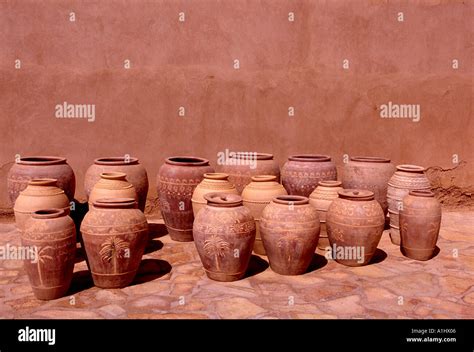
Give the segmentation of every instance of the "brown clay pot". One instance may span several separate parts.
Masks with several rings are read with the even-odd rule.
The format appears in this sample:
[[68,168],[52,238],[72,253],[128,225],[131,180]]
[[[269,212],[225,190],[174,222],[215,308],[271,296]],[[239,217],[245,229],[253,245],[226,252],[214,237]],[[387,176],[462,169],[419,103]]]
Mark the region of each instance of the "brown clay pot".
[[128,157],[102,157],[94,160],[94,164],[90,166],[86,172],[84,182],[84,186],[87,197],[88,198],[94,186],[101,179],[100,174],[108,172],[121,172],[127,174],[126,179],[134,186],[137,193],[138,201],[138,208],[144,212],[146,203],[149,185],[146,169],[140,164],[138,158]]
[[204,196],[208,203],[197,215],[193,227],[194,241],[206,273],[209,278],[218,281],[235,281],[244,277],[248,267],[255,238],[256,229],[254,220],[249,210],[242,205],[242,199],[239,195],[220,193],[209,193]]
[[314,207],[310,205],[308,197],[286,195],[275,197],[270,204],[267,205],[263,211],[260,223],[260,229],[264,247],[272,270],[283,275],[299,275],[306,272],[313,258],[319,237],[320,229],[319,215]]
[[97,287],[106,288],[121,288],[130,284],[136,275],[148,238],[148,226],[145,216],[137,207],[136,201],[132,198],[116,198],[114,199],[100,199],[95,201],[92,208],[86,215],[81,225],[81,232],[94,283]]
[[28,182],[34,178],[42,178],[57,179],[57,186],[62,189],[63,189],[70,202],[74,199],[75,187],[75,176],[73,170],[67,163],[65,158],[50,156],[33,156],[31,157],[23,157],[10,168],[7,178],[8,190],[10,201],[14,204],[20,192],[26,188],[28,184]]
[[68,216],[70,212],[70,203],[65,193],[61,188],[57,187],[57,179],[41,178],[35,178],[30,180],[26,188],[22,191],[20,193],[15,202],[14,207],[15,220],[17,228],[21,231],[23,231],[27,220],[30,218],[31,214],[38,210],[45,209],[56,208],[63,209]]
[[91,209],[93,202],[99,199],[108,198],[133,198],[138,202],[137,192],[134,186],[126,180],[127,174],[120,172],[105,172],[100,175],[101,179],[95,184],[90,193],[88,201],[89,205]]
[[310,204],[314,206],[317,211],[319,215],[321,225],[321,229],[318,244],[318,248],[325,249],[330,246],[326,228],[326,214],[329,207],[333,201],[339,197],[338,192],[343,189],[340,181],[320,181],[318,185],[314,191],[310,195],[309,199]]
[[252,177],[252,182],[247,185],[242,192],[243,204],[245,206],[251,211],[256,223],[256,237],[254,247],[254,252],[261,255],[266,255],[261,237],[260,230],[260,219],[264,209],[272,200],[274,198],[281,195],[288,195],[285,189],[281,184],[276,181],[276,176],[270,175],[259,175]]
[[402,254],[412,259],[423,261],[431,259],[434,254],[439,233],[441,221],[441,207],[439,202],[437,201],[433,192],[427,190],[419,191],[414,190],[409,192],[409,194],[403,198],[403,206],[399,213],[400,219],[401,249]]
[[24,258],[24,268],[27,274],[35,296],[39,299],[44,300],[50,300],[62,297],[66,294],[70,286],[73,274],[75,260],[76,242],[76,234],[74,222],[66,213],[63,209],[46,209],[35,211],[25,224],[25,228],[21,235],[21,240],[22,246],[33,249],[34,257],[34,261],[30,258]]
[[388,205],[388,211],[390,219],[390,237],[393,244],[400,245],[399,216],[399,210],[401,210],[403,198],[412,190],[430,190],[431,186],[429,181],[425,174],[425,168],[415,165],[397,165],[397,170],[390,179],[388,183],[387,195]]
[[342,176],[342,186],[346,189],[365,189],[373,192],[376,199],[382,207],[385,215],[388,209],[387,196],[387,189],[389,180],[395,172],[395,166],[391,163],[389,159],[377,157],[351,157],[349,162],[344,165]]
[[172,240],[185,242],[193,240],[193,233],[192,233],[194,216],[191,199],[195,188],[203,179],[205,173],[213,173],[214,169],[210,166],[208,160],[201,158],[189,156],[177,156],[166,159],[164,164],[160,167],[157,178],[158,196],[162,215],[169,234]]
[[[251,181],[251,176],[262,175],[272,175],[276,176],[276,181],[280,183],[280,171],[279,166],[274,159],[273,154],[261,153],[255,153],[255,154],[243,152],[231,154],[229,158],[225,162],[225,164],[220,167],[221,171],[229,175],[229,180],[236,188],[240,195],[247,184],[248,185]],[[256,156],[256,161],[253,159],[249,163],[249,157],[253,158]]]
[[332,180],[337,180],[337,171],[334,162],[332,162],[330,157],[325,155],[307,154],[305,155],[298,155],[290,156],[282,169],[282,183],[289,195],[298,195],[306,197],[309,197],[317,186],[319,181]]
[[383,211],[380,205],[374,198],[374,193],[367,190],[361,190],[347,189],[338,192],[340,197],[333,201],[328,210],[326,217],[326,221],[328,236],[332,251],[332,256],[337,262],[347,266],[360,266],[368,264],[374,255],[381,238],[384,229],[385,219]]
[[194,216],[196,216],[199,211],[206,206],[207,202],[204,197],[205,194],[218,192],[221,193],[234,194],[239,195],[234,185],[231,184],[228,180],[229,175],[222,173],[206,173],[203,180],[197,185],[193,193],[192,198],[192,204]]

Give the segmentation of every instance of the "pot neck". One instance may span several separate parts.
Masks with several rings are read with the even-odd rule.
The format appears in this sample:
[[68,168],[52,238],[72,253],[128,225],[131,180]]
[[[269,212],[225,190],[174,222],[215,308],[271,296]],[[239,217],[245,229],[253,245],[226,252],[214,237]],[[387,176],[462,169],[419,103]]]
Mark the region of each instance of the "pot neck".
[[66,158],[53,156],[32,156],[28,157],[22,157],[18,162],[18,164],[24,165],[35,166],[45,166],[50,165],[65,164],[66,162]]
[[190,156],[176,156],[174,157],[170,157],[166,159],[165,160],[166,164],[178,166],[208,166],[209,164],[209,160],[203,158]]
[[350,160],[356,162],[375,163],[390,163],[391,161],[390,159],[379,157],[358,156],[357,156],[353,157],[351,157]]
[[59,218],[67,215],[64,209],[52,208],[50,209],[44,209],[36,211],[32,213],[32,218],[37,219],[50,219]]
[[106,173],[101,173],[100,177],[105,180],[128,181],[126,179],[126,174],[121,172],[104,172]]
[[370,191],[366,190],[354,189],[346,189],[338,191],[338,194],[340,198],[353,201],[369,201],[374,199],[374,193]]
[[326,155],[314,154],[301,154],[299,155],[294,155],[289,157],[288,160],[292,161],[303,162],[326,162],[331,161],[331,157]]
[[209,193],[204,196],[208,206],[222,208],[228,208],[241,206],[243,204],[242,197],[237,195],[225,193],[213,192],[214,193]]
[[102,157],[94,160],[94,164],[99,165],[113,166],[116,165],[131,165],[138,164],[139,160],[137,158],[131,157]]
[[103,209],[115,210],[120,209],[132,209],[137,208],[137,204],[135,200],[132,198],[104,198],[96,200],[93,203],[94,208]]
[[272,202],[283,205],[292,206],[298,206],[302,205],[309,204],[309,198],[303,196],[291,195],[281,195],[283,196],[278,196],[274,198],[273,198]]

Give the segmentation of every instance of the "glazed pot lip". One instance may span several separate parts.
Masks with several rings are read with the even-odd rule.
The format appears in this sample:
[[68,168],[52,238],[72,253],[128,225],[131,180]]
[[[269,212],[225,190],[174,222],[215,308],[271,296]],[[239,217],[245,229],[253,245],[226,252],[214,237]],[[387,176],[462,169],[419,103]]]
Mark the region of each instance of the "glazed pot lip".
[[17,164],[35,166],[39,166],[54,165],[66,163],[67,159],[63,157],[51,156],[29,156],[25,157],[21,157]]
[[309,204],[309,198],[307,197],[295,195],[282,195],[280,196],[274,197],[271,201],[278,204],[289,205],[302,205]]
[[409,195],[419,197],[424,197],[431,198],[435,197],[435,193],[430,190],[411,190],[410,192],[409,190]]
[[252,159],[255,154],[257,160],[273,160],[274,156],[274,155],[269,153],[249,152],[236,152],[229,155],[229,158],[238,159],[248,159],[250,155],[251,157],[252,155]]
[[363,156],[353,156],[355,157],[350,157],[350,160],[356,162],[361,162],[380,163],[390,163],[391,161],[391,159],[381,157]]
[[127,158],[123,156],[124,157],[102,157],[94,159],[94,164],[99,165],[110,165],[108,166],[117,165],[124,165],[137,164],[139,160],[137,158],[133,157]]
[[209,160],[203,158],[191,156],[173,156],[165,159],[165,163],[167,164],[181,166],[204,166],[209,165]]
[[98,199],[93,202],[93,206],[99,208],[111,209],[130,208],[134,208],[138,205],[137,204],[136,200],[132,198],[102,198]]
[[58,180],[54,178],[32,178],[28,183],[28,185],[37,186],[53,186],[57,187],[57,182]]
[[127,173],[119,172],[104,172],[100,174],[100,176],[102,179],[113,180],[125,180],[127,175],[125,174]]
[[49,219],[58,218],[66,215],[66,213],[64,209],[54,208],[49,208],[45,209],[41,209],[36,211],[31,214],[32,218],[39,219]]
[[229,176],[227,173],[220,173],[214,172],[216,173],[205,173],[204,176],[205,179],[218,180],[227,180]]
[[242,205],[242,197],[238,195],[220,192],[212,192],[204,195],[204,198],[207,202],[207,206],[220,207],[236,207]]
[[342,182],[341,181],[331,180],[321,180],[323,181],[319,181],[318,184],[319,186],[330,187],[340,187],[342,186]]
[[339,198],[346,199],[356,201],[364,201],[373,200],[375,196],[374,197],[374,192],[368,190],[356,189],[345,189],[338,191]]
[[331,161],[331,157],[327,155],[319,154],[298,154],[288,157],[288,160],[292,161],[307,162],[324,162]]
[[416,165],[406,164],[400,164],[402,165],[397,165],[396,168],[398,171],[402,171],[416,173],[422,173],[427,170],[424,167]]
[[251,179],[252,182],[276,182],[277,177],[274,175],[254,175],[256,176],[252,176]]

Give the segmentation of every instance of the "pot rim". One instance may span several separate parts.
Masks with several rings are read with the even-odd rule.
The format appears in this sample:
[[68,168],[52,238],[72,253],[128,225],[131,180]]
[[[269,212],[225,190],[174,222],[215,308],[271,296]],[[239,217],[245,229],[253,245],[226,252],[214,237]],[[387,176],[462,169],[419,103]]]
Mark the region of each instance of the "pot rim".
[[426,168],[423,167],[418,165],[406,164],[400,164],[402,165],[397,165],[396,168],[398,171],[402,171],[416,173],[422,173],[426,171]]
[[375,199],[375,197],[374,192],[368,190],[358,189],[345,189],[338,191],[339,198],[346,199],[356,201],[366,201]]
[[48,208],[44,209],[41,209],[36,211],[31,214],[31,217],[37,219],[49,219],[58,218],[66,215],[66,213],[64,209],[56,208]]
[[94,159],[94,164],[99,165],[110,165],[108,166],[117,165],[124,165],[137,164],[139,160],[138,158],[133,157],[127,158],[123,156],[121,157],[102,157]]
[[165,163],[167,164],[179,166],[205,166],[209,165],[209,160],[204,158],[192,156],[173,156],[165,159]]
[[229,158],[238,159],[248,159],[249,155],[255,155],[257,160],[273,160],[274,156],[274,155],[269,153],[249,152],[234,152],[233,154],[229,155]]
[[57,182],[59,181],[55,178],[41,178],[37,177],[39,178],[34,178],[29,181],[28,184],[28,185],[37,186],[53,186],[57,187]]
[[216,172],[212,173],[204,173],[204,175],[203,175],[205,179],[218,180],[227,180],[229,176],[227,173],[223,173]]
[[309,204],[309,198],[307,197],[295,195],[282,195],[280,196],[274,197],[271,201],[278,204],[289,205],[302,205]]
[[318,182],[319,187],[320,186],[329,187],[342,187],[342,183],[341,181],[333,180],[322,180]]
[[24,165],[37,166],[54,165],[66,163],[67,159],[63,157],[51,156],[29,156],[25,157],[20,157],[20,160],[16,163],[19,164]]
[[274,175],[254,175],[256,176],[252,176],[251,179],[252,182],[276,182],[277,177]]
[[391,159],[381,157],[363,156],[353,156],[355,157],[350,157],[350,161],[361,162],[381,163],[390,163],[391,161]]
[[135,199],[131,198],[101,198],[94,201],[93,204],[94,207],[109,209],[124,208],[136,207],[137,203]]
[[207,202],[207,206],[222,207],[235,207],[243,205],[242,197],[238,195],[234,194],[227,193],[221,192],[212,192],[204,195],[204,198]]
[[305,162],[324,162],[331,161],[331,157],[329,155],[319,154],[296,154],[289,157],[288,156],[288,160],[292,161]]
[[102,179],[113,180],[125,180],[127,175],[125,174],[127,173],[119,172],[104,172],[100,174],[100,176]]
[[409,190],[409,195],[419,197],[426,197],[431,198],[435,197],[435,193],[430,190],[411,190],[410,192]]

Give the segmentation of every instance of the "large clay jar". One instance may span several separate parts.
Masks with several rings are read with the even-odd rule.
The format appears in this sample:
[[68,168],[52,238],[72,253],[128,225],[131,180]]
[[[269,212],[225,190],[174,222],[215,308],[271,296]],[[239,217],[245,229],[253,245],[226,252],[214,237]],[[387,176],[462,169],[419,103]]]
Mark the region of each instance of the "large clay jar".
[[385,215],[388,209],[387,196],[387,189],[389,180],[395,172],[395,166],[391,163],[389,159],[377,157],[351,157],[349,162],[344,165],[342,176],[342,186],[346,189],[363,189],[371,191],[374,193],[375,200],[377,200],[382,207]]
[[264,209],[272,200],[274,198],[281,195],[288,195],[285,189],[281,184],[276,181],[276,176],[270,175],[260,175],[252,177],[252,182],[245,187],[242,193],[243,205],[249,208],[256,222],[256,237],[254,247],[254,252],[261,255],[266,255],[261,237],[260,230],[260,219]]
[[234,185],[229,182],[228,179],[229,175],[222,173],[206,173],[203,180],[196,187],[193,193],[192,198],[192,204],[194,216],[196,216],[199,211],[206,206],[207,202],[204,197],[205,194],[218,192],[221,193],[234,194],[239,195]]
[[70,201],[74,200],[75,186],[75,176],[73,170],[67,163],[65,158],[50,156],[35,156],[31,157],[23,157],[10,168],[7,178],[8,190],[10,201],[14,204],[20,192],[26,188],[28,184],[28,182],[34,178],[48,178],[57,180],[57,186],[63,190]]
[[57,208],[62,209],[69,215],[70,211],[70,204],[68,198],[63,190],[57,186],[57,179],[41,178],[37,178],[30,180],[24,191],[21,191],[15,202],[14,207],[15,220],[17,228],[21,231],[23,231],[27,220],[28,220],[33,212],[43,209]]
[[138,208],[144,212],[146,203],[149,185],[146,169],[140,164],[138,159],[133,157],[103,157],[94,160],[94,164],[89,167],[85,175],[84,186],[87,197],[88,197],[94,186],[100,179],[102,173],[111,172],[121,172],[127,174],[126,179],[134,186],[137,193],[138,201]]
[[339,263],[349,266],[360,266],[368,264],[374,255],[381,238],[384,229],[385,219],[383,211],[380,205],[374,198],[374,193],[367,190],[346,189],[338,192],[340,197],[333,201],[328,210],[326,220],[327,230],[328,236],[332,251],[332,258]]
[[309,197],[317,186],[319,181],[330,180],[337,180],[337,170],[334,162],[332,162],[330,157],[325,155],[319,155],[307,154],[305,155],[298,155],[290,156],[282,169],[282,183],[289,195],[298,195],[306,197]]
[[279,166],[274,159],[273,154],[244,152],[232,153],[221,167],[221,171],[229,175],[229,180],[236,188],[240,195],[247,184],[248,185],[251,181],[251,176],[262,175],[275,175],[277,182],[280,182],[280,170]]
[[191,198],[196,187],[202,181],[205,173],[214,173],[214,169],[209,165],[209,161],[203,158],[182,156],[166,158],[165,163],[160,167],[157,178],[158,193],[160,208],[163,218],[169,234],[172,240],[185,242],[193,240],[193,222],[194,218]]
[[320,229],[319,215],[314,207],[310,205],[308,197],[286,195],[275,197],[269,205],[267,205],[263,211],[260,223],[260,229],[264,247],[272,270],[283,275],[299,275],[306,272],[313,258],[319,237]]
[[21,235],[22,246],[30,249],[30,254],[35,254],[29,258],[24,258],[24,267],[36,298],[43,300],[50,300],[62,297],[66,294],[70,286],[73,274],[75,260],[76,240],[76,234],[74,222],[63,209],[47,209],[35,211],[25,224],[25,228]]
[[193,227],[195,244],[207,276],[211,279],[218,281],[234,281],[243,278],[248,268],[254,242],[256,229],[254,220],[249,210],[242,205],[242,198],[237,195],[221,193],[211,193],[204,196],[208,203],[197,215]]
[[101,178],[95,185],[90,193],[88,201],[90,209],[93,203],[94,202],[99,199],[110,198],[133,198],[138,202],[137,192],[135,188],[132,184],[127,181],[127,176],[125,173],[117,172],[107,172],[100,174]]
[[321,225],[321,229],[318,244],[318,248],[322,249],[326,249],[330,245],[327,233],[326,226],[326,214],[329,207],[333,201],[339,197],[338,192],[343,189],[340,181],[320,181],[318,185],[314,191],[310,195],[309,199],[310,204],[315,207],[319,215]]
[[401,252],[406,256],[413,259],[422,261],[429,260],[434,254],[439,233],[441,221],[441,208],[440,204],[436,199],[434,193],[428,190],[420,191],[410,191],[408,195],[403,198],[403,206],[400,213]]
[[100,199],[95,201],[91,210],[86,215],[81,225],[81,232],[93,280],[95,285],[102,288],[121,288],[130,284],[136,275],[148,238],[148,225],[145,216],[137,207],[136,201],[132,198]]
[[397,165],[397,170],[390,179],[388,183],[387,197],[388,203],[388,211],[390,219],[390,237],[393,244],[400,245],[399,216],[399,211],[402,207],[403,198],[412,190],[430,190],[430,183],[424,172],[425,168],[414,165]]

